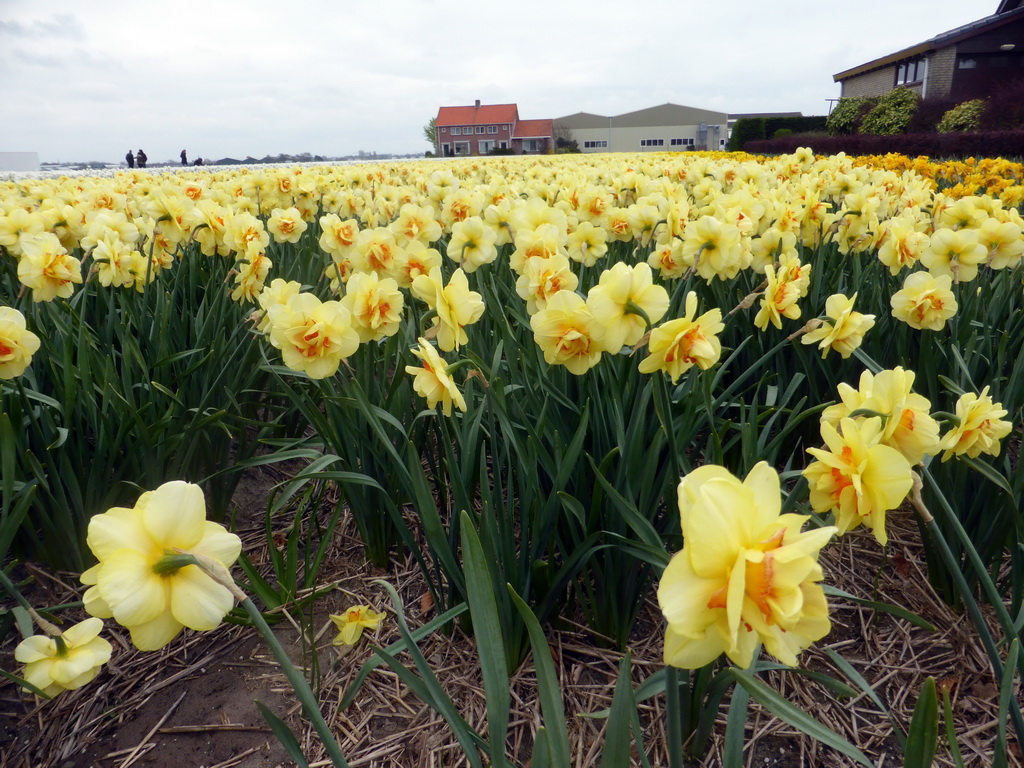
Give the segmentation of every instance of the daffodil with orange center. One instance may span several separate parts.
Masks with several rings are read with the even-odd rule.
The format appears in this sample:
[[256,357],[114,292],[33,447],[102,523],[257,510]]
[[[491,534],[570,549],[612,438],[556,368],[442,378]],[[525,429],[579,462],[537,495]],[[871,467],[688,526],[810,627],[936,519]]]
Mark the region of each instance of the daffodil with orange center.
[[638,370],[642,373],[652,373],[656,371],[665,371],[675,383],[682,374],[694,365],[706,370],[719,361],[721,354],[721,344],[717,336],[724,328],[721,312],[718,308],[714,308],[697,317],[698,299],[696,293],[690,291],[686,297],[684,317],[668,321],[652,330],[648,342],[649,355],[639,364]]
[[375,272],[353,274],[346,286],[346,293],[340,302],[351,314],[353,327],[359,336],[360,342],[377,341],[395,334],[398,330],[401,322],[404,305],[404,298],[395,280],[390,278],[380,279]]
[[564,365],[572,374],[581,375],[601,361],[603,346],[594,337],[601,332],[600,323],[595,319],[583,298],[574,292],[564,290],[556,293],[548,299],[546,308],[539,311],[531,317],[530,323],[534,333],[534,339],[543,352],[546,362],[550,365]]
[[270,321],[270,339],[272,344],[282,351],[283,363],[292,370],[303,371],[313,379],[322,379],[335,374],[341,361],[355,352],[359,344],[359,338],[351,323],[351,316],[348,310],[337,301],[321,302],[314,294],[300,293],[283,304],[272,305],[268,310]]
[[946,461],[953,455],[964,455],[975,459],[983,453],[996,456],[1000,453],[1000,441],[1012,431],[1012,423],[1003,419],[1009,412],[999,403],[994,403],[986,386],[980,394],[968,392],[961,395],[956,406],[957,425],[943,436],[940,447],[943,451],[942,462]]
[[436,408],[440,402],[444,416],[451,416],[453,405],[464,413],[467,407],[463,396],[447,371],[447,365],[431,344],[425,338],[420,338],[418,347],[411,351],[421,362],[421,367],[406,366],[405,371],[414,376],[413,387],[418,394],[426,399],[428,408]]
[[677,494],[685,547],[667,565],[657,590],[658,601],[667,622],[663,660],[669,665],[689,669],[701,668],[725,653],[734,664],[747,669],[752,663],[759,643],[784,664],[797,665],[797,654],[830,631],[827,602],[819,582],[824,576],[817,562],[818,553],[836,531],[832,526],[800,531],[808,517],[781,513],[780,477],[766,462],[759,462],[742,482],[722,467],[708,464],[683,477]]
[[850,418],[840,419],[839,430],[826,422],[821,422],[821,432],[826,448],[811,448],[806,450],[817,460],[804,469],[803,474],[810,486],[810,504],[819,513],[834,512],[836,525],[842,534],[863,525],[871,530],[879,543],[884,546],[887,542],[885,515],[904,501],[912,486],[911,465],[901,452],[890,446],[882,444],[882,420],[876,416],[860,422]]
[[0,307],[0,379],[13,379],[22,375],[31,363],[31,359],[40,346],[40,338],[27,329],[25,317],[19,310],[9,307]]
[[56,235],[48,232],[22,239],[22,254],[17,266],[18,277],[21,283],[32,290],[33,302],[50,301],[56,298],[70,298],[74,290],[74,284],[82,284],[81,265],[79,260],[68,254]]
[[889,370],[883,370],[876,374],[869,371],[862,372],[857,390],[845,383],[840,383],[837,390],[842,402],[824,409],[821,420],[835,427],[844,418],[850,417],[859,410],[866,414],[855,418],[861,420],[869,418],[869,414],[880,414],[886,418],[880,436],[880,443],[896,448],[912,464],[919,464],[925,457],[939,453],[939,426],[930,413],[931,403],[927,398],[912,391],[916,374],[901,367]]
[[891,296],[890,301],[893,316],[915,329],[939,331],[943,329],[949,319],[956,315],[959,307],[951,288],[953,280],[950,275],[935,276],[927,272],[915,272],[907,276],[902,288]]
[[874,315],[865,315],[853,309],[857,294],[852,297],[847,297],[842,294],[833,294],[826,301],[825,313],[826,317],[821,326],[805,334],[801,339],[802,344],[817,344],[822,351],[822,358],[825,358],[831,349],[838,351],[843,358],[848,358],[863,341],[864,334],[875,325]]
[[339,646],[351,646],[356,644],[365,630],[375,631],[379,626],[385,615],[365,605],[357,605],[349,608],[341,614],[328,616],[339,633],[333,640],[333,644]]

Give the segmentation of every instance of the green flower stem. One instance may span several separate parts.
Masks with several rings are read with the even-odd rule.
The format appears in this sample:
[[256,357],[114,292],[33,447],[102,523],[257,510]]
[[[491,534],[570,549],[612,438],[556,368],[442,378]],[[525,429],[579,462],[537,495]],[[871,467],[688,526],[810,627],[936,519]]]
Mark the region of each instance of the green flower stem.
[[[961,570],[960,562],[950,548],[940,528],[923,502],[921,495],[922,482],[915,472],[911,500],[936,543],[940,556],[944,562],[963,600],[969,615],[977,630],[988,655],[995,677],[1000,680],[1003,675],[1003,664],[995,642],[985,622],[978,604]],[[948,521],[964,535],[962,540],[969,557],[976,568],[980,565],[980,559],[965,532],[954,515],[947,514]],[[1019,740],[1024,740],[1024,717],[1015,698],[1010,700],[1010,712]],[[978,576],[983,583],[990,578],[982,565]],[[998,613],[1000,608],[1004,608],[997,595],[993,606]],[[978,560],[977,565],[971,557],[972,552]],[[931,476],[924,470],[931,483]],[[943,509],[949,514],[953,510]]]
[[236,598],[240,593],[244,598],[239,602],[245,609],[256,628],[263,637],[277,660],[279,665],[299,699],[319,736],[335,768],[348,768],[348,765],[330,728],[324,719],[317,702],[304,676],[294,667],[280,643],[264,619],[261,613],[247,596],[236,589]]
[[666,689],[667,750],[669,761],[669,768],[683,768],[683,757],[682,710],[679,689],[679,670],[671,665],[665,667],[666,677]]
[[323,717],[316,699],[312,692],[306,679],[291,662],[277,638],[267,624],[262,614],[248,597],[235,583],[228,570],[222,563],[201,555],[187,555],[195,559],[195,564],[215,581],[229,590],[247,612],[255,628],[260,632],[273,654],[291,686],[295,692],[319,736],[335,768],[348,768],[348,765],[332,732]]

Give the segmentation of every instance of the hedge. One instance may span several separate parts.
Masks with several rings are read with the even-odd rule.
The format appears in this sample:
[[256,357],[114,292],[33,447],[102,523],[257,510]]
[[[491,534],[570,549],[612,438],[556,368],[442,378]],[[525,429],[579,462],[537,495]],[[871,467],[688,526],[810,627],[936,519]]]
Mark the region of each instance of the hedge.
[[766,132],[766,118],[760,118],[741,118],[737,120],[733,127],[727,147],[728,151],[742,151],[749,141],[762,140],[769,136]]
[[885,136],[860,134],[833,136],[811,135],[798,135],[748,142],[743,151],[758,154],[784,154],[791,153],[800,147],[809,147],[819,154],[830,155],[842,152],[853,155],[873,155],[891,153],[899,153],[910,157],[921,156],[948,158],[983,157],[1024,157],[1024,130],[969,133],[931,134],[923,133]]
[[811,116],[787,117],[781,116],[764,118],[765,124],[765,139],[774,136],[777,131],[781,129],[791,130],[794,134],[821,132],[826,131],[826,116]]

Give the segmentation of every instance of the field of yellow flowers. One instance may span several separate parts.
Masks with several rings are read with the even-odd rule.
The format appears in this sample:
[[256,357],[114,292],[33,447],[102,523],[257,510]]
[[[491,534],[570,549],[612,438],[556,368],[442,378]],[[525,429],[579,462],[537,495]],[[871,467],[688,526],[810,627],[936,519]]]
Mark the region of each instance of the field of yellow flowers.
[[[230,620],[264,637],[305,712],[326,765],[347,766],[332,703],[318,702],[316,664],[297,669],[267,623],[312,606],[344,520],[353,521],[367,561],[391,576],[405,563],[418,573],[432,620],[409,624],[403,597],[386,574],[376,591],[388,604],[355,601],[331,616],[338,649],[361,648],[365,663],[339,703],[350,706],[375,667],[386,667],[449,726],[466,766],[575,765],[568,734],[573,719],[551,659],[550,633],[574,624],[623,654],[600,753],[602,765],[686,764],[706,753],[720,707],[728,714],[720,742],[724,765],[743,765],[751,701],[853,765],[878,759],[778,692],[779,675],[812,676],[835,696],[870,700],[906,765],[963,764],[948,689],[929,677],[920,687],[909,723],[892,716],[870,668],[857,669],[836,650],[827,673],[799,668],[806,649],[829,642],[833,606],[852,599],[893,621],[927,630],[930,623],[899,605],[855,597],[829,583],[818,558],[849,536],[888,556],[890,514],[914,519],[931,593],[965,616],[987,667],[998,711],[981,759],[1006,766],[1024,733],[1017,692],[1024,583],[1024,475],[1017,468],[1024,401],[1024,168],[1007,160],[949,163],[899,157],[819,157],[800,149],[783,157],[696,153],[499,158],[329,167],[279,167],[0,180],[0,582],[7,597],[0,630],[16,647],[7,673],[22,698],[84,697],[126,645],[152,652]],[[468,722],[417,645],[455,631],[472,634],[486,708],[484,722]],[[275,464],[291,469],[267,500],[260,558],[234,529],[232,497],[246,470]],[[635,686],[629,652],[649,599],[658,602],[663,665]],[[510,747],[511,676],[532,662],[538,703],[527,746]],[[29,563],[76,574],[84,590],[72,605],[37,605]],[[267,722],[297,765],[309,758],[279,715],[263,708]],[[657,697],[660,723],[640,719],[641,702]],[[377,649],[382,630],[395,642]]]

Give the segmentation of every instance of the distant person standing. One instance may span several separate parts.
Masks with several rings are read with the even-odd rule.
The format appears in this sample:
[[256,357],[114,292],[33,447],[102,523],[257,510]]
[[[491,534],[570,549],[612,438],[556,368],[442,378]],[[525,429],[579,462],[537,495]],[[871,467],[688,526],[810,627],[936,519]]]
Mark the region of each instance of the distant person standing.
[[139,149],[136,156],[136,161],[139,168],[145,168],[148,160],[147,156],[142,149]]
[[126,153],[125,159],[130,170],[135,167],[135,158],[131,150]]
[[180,154],[181,164],[183,167],[188,166],[188,161],[186,155],[186,151],[187,150],[183,149]]

